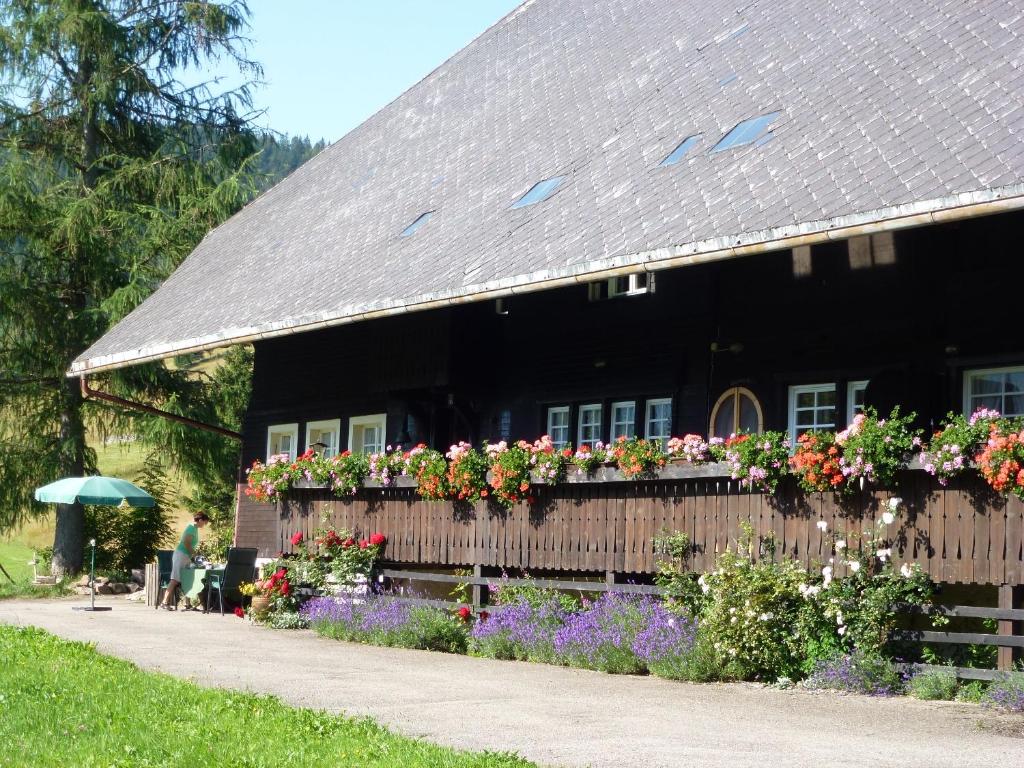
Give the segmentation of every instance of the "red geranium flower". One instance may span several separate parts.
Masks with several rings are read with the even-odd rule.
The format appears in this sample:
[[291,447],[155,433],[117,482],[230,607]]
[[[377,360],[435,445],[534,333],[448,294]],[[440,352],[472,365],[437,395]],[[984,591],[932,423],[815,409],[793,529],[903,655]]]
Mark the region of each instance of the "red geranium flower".
[[372,546],[376,546],[383,545],[386,541],[386,537],[378,532],[370,536],[369,543]]
[[488,617],[489,619],[489,612],[485,611],[481,611],[478,615],[480,621],[485,621]]
[[236,606],[234,609],[234,615],[240,618],[245,618],[245,613],[244,609],[240,606]]
[[354,538],[348,537],[340,544],[344,548],[349,548],[355,545]]
[[290,540],[293,546],[297,546],[302,543],[303,539],[303,535],[301,531],[297,531],[297,532],[293,534]]
[[361,549],[365,549],[369,546],[369,542],[365,539],[363,539],[359,541],[359,548]]
[[468,622],[471,616],[471,609],[466,606],[461,606],[458,611],[458,615],[460,619],[465,622]]

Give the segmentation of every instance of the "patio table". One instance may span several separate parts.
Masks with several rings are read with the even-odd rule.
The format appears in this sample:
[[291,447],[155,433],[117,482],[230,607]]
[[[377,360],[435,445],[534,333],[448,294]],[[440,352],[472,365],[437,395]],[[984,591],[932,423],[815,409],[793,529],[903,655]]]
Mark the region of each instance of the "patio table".
[[191,601],[197,601],[206,584],[209,575],[213,573],[223,573],[225,568],[211,568],[190,567],[181,569],[181,584],[180,588],[184,596]]

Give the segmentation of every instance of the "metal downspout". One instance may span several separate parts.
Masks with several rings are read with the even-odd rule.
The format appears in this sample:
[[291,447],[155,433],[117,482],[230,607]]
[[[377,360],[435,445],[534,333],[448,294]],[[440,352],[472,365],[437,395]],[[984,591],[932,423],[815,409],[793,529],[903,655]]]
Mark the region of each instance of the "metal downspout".
[[171,420],[189,426],[211,432],[236,440],[241,441],[243,437],[240,433],[215,425],[202,422],[119,397],[108,393],[93,389],[88,385],[86,374],[80,377],[81,392],[84,399],[94,399],[114,404],[129,409],[139,411]]

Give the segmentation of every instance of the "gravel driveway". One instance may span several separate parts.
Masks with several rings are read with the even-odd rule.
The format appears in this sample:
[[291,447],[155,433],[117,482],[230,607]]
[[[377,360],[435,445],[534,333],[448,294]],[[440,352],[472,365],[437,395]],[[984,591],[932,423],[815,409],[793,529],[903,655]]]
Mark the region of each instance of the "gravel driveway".
[[276,694],[290,704],[369,716],[404,734],[467,749],[513,750],[546,766],[742,768],[746,766],[848,766],[913,768],[1021,767],[1024,763],[1024,739],[1006,734],[1024,735],[1024,718],[994,715],[971,705],[774,690],[752,685],[688,685],[647,677],[629,677],[526,663],[503,662],[424,652],[363,646],[322,639],[307,631],[274,631],[252,626],[233,616],[159,612],[112,597],[102,600],[115,609],[101,614],[70,610],[83,601],[0,601],[0,622],[38,626],[65,638],[94,642],[100,651],[205,685]]

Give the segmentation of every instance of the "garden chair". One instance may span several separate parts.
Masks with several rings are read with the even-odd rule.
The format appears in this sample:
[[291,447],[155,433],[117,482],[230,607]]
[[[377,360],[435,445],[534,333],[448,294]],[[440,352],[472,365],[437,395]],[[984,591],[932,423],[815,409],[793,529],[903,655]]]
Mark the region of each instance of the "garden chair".
[[[173,550],[158,550],[157,553],[158,572],[155,608],[159,608],[161,600],[161,595],[164,590],[169,585],[172,568],[172,564]],[[177,596],[172,596],[172,601],[176,608],[177,602]]]
[[214,591],[216,591],[221,615],[224,615],[224,601],[226,596],[230,601],[241,603],[242,596],[238,589],[241,583],[254,581],[255,576],[255,566],[257,554],[257,548],[233,548],[228,549],[227,563],[222,573],[210,573],[206,585],[207,593],[206,610],[209,611]]

